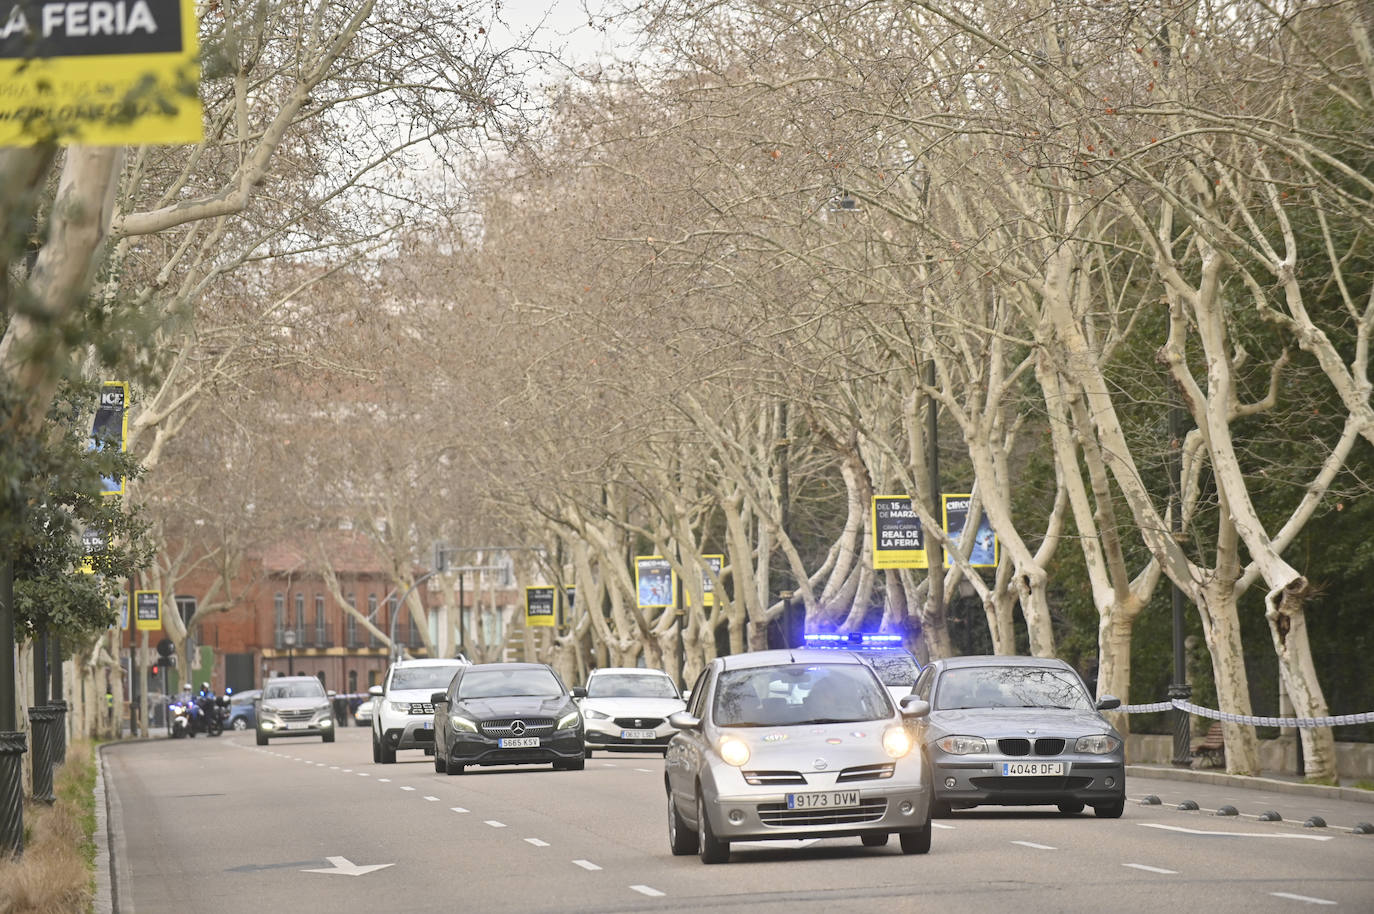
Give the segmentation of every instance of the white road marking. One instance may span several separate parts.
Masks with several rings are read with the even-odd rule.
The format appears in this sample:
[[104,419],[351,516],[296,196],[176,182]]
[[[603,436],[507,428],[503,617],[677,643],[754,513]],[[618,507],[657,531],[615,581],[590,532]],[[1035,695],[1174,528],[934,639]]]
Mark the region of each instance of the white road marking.
[[392,779],[388,778],[378,778],[378,782],[383,783],[390,783]]
[[1124,863],[1123,866],[1153,873],[1173,875],[1178,873],[1176,871],[1155,867],[1147,865],[1134,863]]
[[330,856],[325,859],[332,865],[327,869],[312,869],[302,870],[306,872],[358,876],[392,866],[393,864],[363,865],[354,864],[346,858],[341,856]]
[[536,847],[548,847],[549,843],[537,838],[525,838],[524,841]]
[[940,823],[931,822],[933,828],[952,830],[956,829],[956,826]]
[[423,797],[427,801],[431,801],[436,802],[440,799],[436,796],[430,796],[428,795]]
[[503,828],[507,827],[505,824],[496,820],[485,820],[485,824],[486,824],[494,828]]
[[333,765],[335,766],[329,766],[331,770],[339,770],[339,766]]
[[461,807],[451,807],[451,811],[453,811],[456,813],[466,813],[470,811],[465,808]]
[[1018,841],[1009,842],[1014,844],[1034,849],[1045,850],[1056,850],[1057,848],[1041,844],[1025,841]]
[[343,768],[342,771],[344,773],[352,773],[352,769]]
[[588,871],[598,871],[602,869],[601,867],[585,859],[574,859],[572,863]]
[[370,777],[369,773],[365,772],[357,772],[358,776],[365,777]]
[[646,885],[631,885],[629,888],[644,895],[651,897],[663,897],[665,893]]
[[617,767],[616,763],[604,762],[601,764],[605,767]]
[[1326,905],[1335,905],[1337,902],[1330,900],[1295,894],[1282,892],[1270,892],[1272,896],[1315,904]]
[[1145,827],[1155,828],[1189,834],[1205,836],[1301,839],[1323,841],[1333,840],[1334,836],[1295,834],[1280,832],[1251,833],[1201,830],[1155,823],[1138,823]]
[[635,770],[638,772],[649,773],[654,773],[650,769],[636,768]]
[[416,788],[413,786],[401,786],[400,789],[404,791],[414,791]]

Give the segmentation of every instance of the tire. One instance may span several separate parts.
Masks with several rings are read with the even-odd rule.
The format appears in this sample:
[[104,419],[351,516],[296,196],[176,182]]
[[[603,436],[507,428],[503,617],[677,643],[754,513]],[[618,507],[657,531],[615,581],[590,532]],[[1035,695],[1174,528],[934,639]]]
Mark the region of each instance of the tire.
[[396,750],[386,745],[384,739],[379,745],[380,762],[383,764],[394,764],[396,760]]
[[730,843],[716,838],[711,828],[705,806],[704,799],[698,793],[697,806],[697,833],[698,855],[703,864],[716,864],[728,862],[730,854]]
[[1076,815],[1082,812],[1086,805],[1081,801],[1067,801],[1057,804],[1059,812],[1064,815]]
[[374,731],[372,738],[372,759],[374,764],[380,764],[380,748]]
[[887,845],[889,841],[889,834],[884,831],[879,833],[866,833],[861,836],[862,845],[866,847],[883,847]]
[[1099,818],[1107,818],[1111,819],[1120,818],[1124,812],[1125,802],[1125,798],[1123,797],[1109,804],[1100,805],[1094,806],[1094,813]]
[[331,743],[335,742],[335,737],[336,735],[332,730],[328,732],[322,733],[322,741],[325,743]]
[[681,816],[670,792],[668,796],[668,835],[670,850],[674,856],[685,856],[698,852],[698,834],[688,826]]
[[246,719],[242,717],[238,717],[233,720],[229,726],[236,731],[245,731],[249,728]]
[[446,774],[452,776],[462,775],[466,767],[462,764],[457,764],[450,758],[445,762]]
[[258,746],[265,746],[269,744],[268,738],[262,731],[258,731],[256,735],[256,742]]
[[923,827],[918,829],[899,833],[899,840],[903,854],[926,854],[930,851],[932,832],[932,826],[929,819]]
[[437,752],[434,755],[434,768],[436,773],[441,774],[447,774],[447,764],[442,754]]

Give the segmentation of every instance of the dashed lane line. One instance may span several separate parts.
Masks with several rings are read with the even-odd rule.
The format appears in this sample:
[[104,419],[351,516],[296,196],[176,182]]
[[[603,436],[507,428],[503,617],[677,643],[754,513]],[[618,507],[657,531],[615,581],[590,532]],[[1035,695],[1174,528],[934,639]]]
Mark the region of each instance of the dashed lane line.
[[1290,893],[1282,892],[1270,892],[1271,896],[1313,904],[1324,905],[1334,905],[1338,903],[1335,901]]
[[468,809],[461,807],[451,807],[451,811],[458,813],[468,813],[469,811]]
[[1290,839],[1305,840],[1328,841],[1334,840],[1334,836],[1324,835],[1297,834],[1284,832],[1268,832],[1258,833],[1203,830],[1157,823],[1138,823],[1144,827],[1154,828],[1188,834],[1206,836]]
[[427,801],[436,802],[440,800],[437,796],[427,795],[423,797]]
[[1158,874],[1176,875],[1177,871],[1136,863],[1123,863],[1122,866],[1135,869]]
[[378,778],[378,783],[390,783],[392,779],[388,778]]
[[400,787],[400,790],[405,791],[413,791],[416,789],[414,786],[404,785]]
[[956,829],[956,826],[950,825],[948,824],[932,822],[931,824],[933,828],[943,829],[948,830],[952,830]]
[[645,885],[631,885],[629,888],[644,895],[651,897],[663,897],[665,893],[652,887]]
[[525,838],[524,841],[536,847],[546,847],[550,846],[548,843],[538,838]]
[[485,824],[489,825],[490,827],[497,828],[503,828],[507,827],[505,824],[496,820],[485,820]]
[[571,863],[589,871],[598,871],[603,868],[588,860],[582,859],[574,859]]
[[1032,842],[1018,840],[1010,842],[1010,843],[1034,849],[1043,850],[1055,850],[1058,848]]
[[634,769],[638,772],[649,773],[653,773],[651,769],[639,768]]

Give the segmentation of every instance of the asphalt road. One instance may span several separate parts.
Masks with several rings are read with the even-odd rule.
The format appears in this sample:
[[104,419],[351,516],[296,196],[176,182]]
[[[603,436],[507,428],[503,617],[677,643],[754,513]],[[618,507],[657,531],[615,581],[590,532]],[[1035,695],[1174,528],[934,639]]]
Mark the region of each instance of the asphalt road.
[[[962,811],[937,822],[930,855],[903,857],[894,839],[885,849],[863,848],[856,839],[735,845],[730,864],[712,866],[668,853],[660,756],[598,754],[581,773],[529,767],[473,770],[459,777],[435,774],[431,759],[418,752],[400,752],[397,765],[372,764],[367,730],[344,727],[333,745],[306,738],[281,739],[259,749],[250,734],[112,745],[103,751],[107,783],[116,797],[117,914],[421,912],[827,911],[1031,912],[1296,912],[1314,908],[1374,912],[1374,835],[1351,834],[1357,822],[1374,820],[1374,805],[1139,777],[1129,779],[1127,812],[1118,820],[1060,816],[1054,809]],[[1320,813],[1329,827],[1304,828],[1303,820]],[[1222,805],[1234,805],[1240,816],[1215,816]],[[1284,821],[1264,822],[1256,816],[1278,810]],[[1199,804],[1197,812],[1176,809],[1186,799]],[[1161,805],[1139,805],[1145,795],[1159,796]]]

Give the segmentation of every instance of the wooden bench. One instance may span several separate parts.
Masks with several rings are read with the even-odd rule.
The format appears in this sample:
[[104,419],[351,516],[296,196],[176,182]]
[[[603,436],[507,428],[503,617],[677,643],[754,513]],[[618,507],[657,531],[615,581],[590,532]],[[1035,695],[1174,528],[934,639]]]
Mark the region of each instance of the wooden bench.
[[1223,767],[1225,763],[1224,750],[1225,746],[1223,726],[1221,722],[1214,722],[1209,728],[1204,738],[1192,741],[1191,750],[1192,754],[1198,758],[1201,763],[1200,767]]

